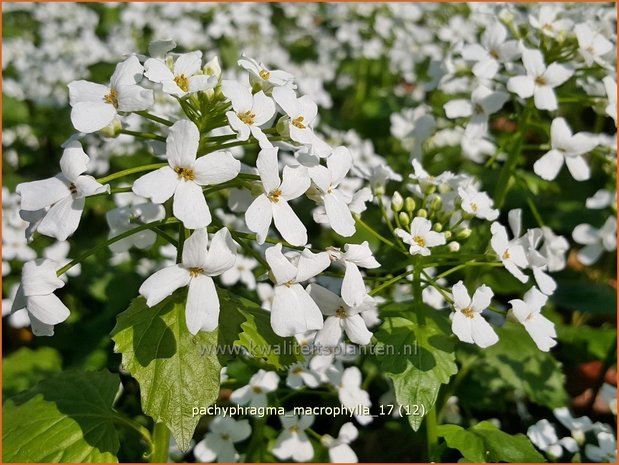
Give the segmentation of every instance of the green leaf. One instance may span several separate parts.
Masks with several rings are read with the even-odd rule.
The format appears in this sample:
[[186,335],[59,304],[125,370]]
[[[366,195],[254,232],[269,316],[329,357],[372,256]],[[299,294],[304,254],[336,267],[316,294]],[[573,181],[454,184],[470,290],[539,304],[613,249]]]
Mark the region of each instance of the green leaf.
[[209,333],[201,332],[192,337],[186,326],[185,315],[186,292],[178,292],[151,308],[147,307],[143,297],[134,299],[128,309],[118,316],[117,324],[112,333],[116,352],[121,353],[123,366],[140,384],[142,410],[157,422],[162,421],[168,426],[182,451],[187,450],[200,417],[192,413],[193,408],[207,407],[216,401],[219,391],[221,367],[217,355],[217,331]]
[[386,305],[382,310],[384,320],[375,336],[377,340],[376,354],[381,368],[394,384],[397,403],[409,412],[408,418],[413,430],[418,431],[424,415],[434,406],[441,385],[449,382],[450,377],[458,371],[455,362],[454,345],[445,315],[424,305],[414,310],[411,302]]
[[567,309],[592,313],[600,315],[615,315],[617,307],[617,301],[616,290],[607,284],[603,283],[571,279],[558,280],[558,286],[556,291],[550,298],[556,305]]
[[6,401],[3,407],[3,462],[35,462],[94,463],[117,462],[116,454],[120,445],[118,436],[113,423],[116,415],[112,409],[112,405],[119,388],[119,381],[118,377],[106,371],[96,372],[85,372],[67,371],[41,382],[33,388]]
[[60,355],[55,349],[47,347],[42,347],[35,350],[25,347],[11,354],[3,360],[2,383],[3,398],[5,399],[32,387],[38,382],[62,370],[62,361]]
[[222,316],[219,323],[219,336],[218,340],[220,347],[227,347],[220,354],[220,363],[226,363],[236,352],[229,350],[231,346],[244,347],[252,357],[260,359],[276,370],[284,370],[293,363],[302,360],[301,350],[295,338],[291,337],[284,338],[275,334],[270,325],[270,313],[263,309],[253,301],[240,297],[235,296],[225,289],[218,289]]
[[532,402],[552,408],[556,408],[565,405],[568,399],[565,389],[565,377],[563,373],[561,364],[555,359],[551,353],[540,351],[522,326],[508,323],[502,328],[495,328],[499,338],[499,343],[479,351],[481,357],[475,364],[471,370],[477,378],[482,380],[485,388],[495,392],[502,389],[519,390],[523,391]]
[[456,425],[441,425],[438,429],[439,436],[443,437],[450,448],[458,450],[463,456],[464,461],[477,463],[490,462],[504,462],[537,463],[545,461],[543,456],[537,452],[527,437],[522,434],[511,435],[501,431],[489,422],[485,421],[477,424],[468,430]]

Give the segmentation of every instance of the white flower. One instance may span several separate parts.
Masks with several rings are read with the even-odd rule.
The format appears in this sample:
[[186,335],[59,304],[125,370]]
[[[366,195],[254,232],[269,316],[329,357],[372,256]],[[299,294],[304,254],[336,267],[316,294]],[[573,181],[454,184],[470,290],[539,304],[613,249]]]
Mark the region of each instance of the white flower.
[[[369,395],[361,386],[362,382],[362,375],[360,369],[354,366],[349,367],[342,371],[331,365],[327,372],[327,376],[330,383],[336,388],[340,402],[346,407],[352,409],[359,409],[362,407],[371,408],[371,403]],[[359,423],[364,425],[372,422],[372,417],[367,415],[359,414],[354,416]]]
[[256,84],[266,92],[274,87],[283,86],[292,87],[293,85],[294,76],[291,74],[281,70],[270,70],[265,64],[248,57],[243,54],[237,63],[244,69],[249,72],[251,84]]
[[481,316],[481,312],[487,308],[490,304],[493,294],[492,290],[488,287],[484,285],[477,289],[471,299],[465,286],[461,280],[452,287],[455,311],[452,321],[452,331],[462,342],[473,343],[483,348],[488,347],[498,342],[498,337],[488,322]]
[[578,446],[572,437],[563,438],[559,440],[554,427],[547,419],[542,419],[535,424],[529,427],[526,434],[534,445],[551,456],[556,459],[560,458],[563,454],[563,448],[572,453],[578,452]]
[[399,228],[395,230],[396,234],[403,240],[403,242],[410,245],[409,251],[411,255],[419,254],[423,256],[427,256],[431,253],[429,249],[431,247],[442,245],[446,243],[445,235],[431,230],[432,226],[431,221],[422,217],[415,217],[412,221],[410,227],[410,233]]
[[570,247],[569,243],[565,237],[556,235],[551,229],[545,226],[540,229],[542,229],[544,241],[540,251],[544,256],[546,260],[547,268],[549,272],[559,271],[565,268],[566,262],[566,254]]
[[470,186],[465,189],[461,187],[458,188],[458,194],[461,200],[461,206],[464,211],[475,216],[475,217],[492,221],[496,219],[499,213],[498,210],[492,208],[493,204],[493,200],[484,192],[480,192]]
[[209,248],[206,229],[198,229],[185,241],[182,253],[182,262],[165,268],[156,272],[143,283],[139,290],[140,294],[144,296],[149,307],[155,306],[180,287],[189,286],[185,314],[187,327],[191,334],[196,335],[200,330],[209,332],[215,329],[218,325],[220,305],[214,282],[212,277],[220,275],[235,264],[236,246],[226,228],[221,228],[213,237]]
[[585,23],[581,23],[574,26],[574,31],[578,40],[579,50],[586,64],[590,67],[595,62],[605,67],[606,63],[603,57],[613,49],[613,44],[597,31],[593,30],[589,24]]
[[211,223],[211,214],[202,191],[202,186],[215,185],[228,181],[236,177],[240,170],[240,162],[234,158],[229,151],[216,151],[196,159],[199,144],[200,134],[195,124],[188,120],[179,120],[170,128],[166,143],[166,154],[169,165],[147,174],[136,180],[133,185],[133,192],[144,197],[150,198],[155,203],[161,204],[173,196],[173,210],[174,216],[181,220],[186,228],[193,229],[203,228]]
[[201,73],[202,59],[202,51],[193,51],[193,52],[177,55],[176,59],[173,64],[157,58],[149,58],[144,64],[144,75],[153,82],[162,84],[162,89],[165,93],[179,97],[181,97],[187,94],[210,89],[216,85],[218,80],[216,76],[210,76]]
[[517,40],[507,40],[507,29],[498,21],[493,21],[486,29],[482,35],[479,44],[475,43],[467,45],[462,49],[462,55],[464,59],[476,62],[472,69],[474,75],[482,79],[491,79],[495,76],[499,69],[500,65],[512,61],[520,55],[520,48]]
[[305,432],[306,429],[310,427],[314,420],[314,415],[302,415],[298,417],[289,412],[279,418],[283,426],[283,430],[278,437],[272,451],[275,456],[282,461],[291,458],[297,462],[308,462],[314,457],[314,450],[310,441]]
[[279,383],[279,378],[277,373],[260,369],[257,373],[252,376],[248,385],[244,386],[233,391],[230,396],[230,400],[235,403],[241,405],[246,405],[257,408],[265,407],[268,405],[267,394],[276,390]]
[[57,289],[62,288],[65,284],[56,274],[57,263],[49,259],[37,259],[25,263],[22,269],[22,276],[21,283],[16,293],[11,310],[12,315],[25,308],[28,314],[33,334],[37,336],[52,336],[54,332],[54,326],[66,320],[70,314],[69,310],[53,292]]
[[546,304],[548,297],[541,292],[537,288],[533,287],[524,295],[523,300],[519,299],[514,299],[509,301],[514,315],[525,328],[540,350],[547,352],[556,345],[556,333],[554,323],[541,314],[542,307]]
[[617,192],[604,189],[599,189],[594,195],[586,199],[586,203],[585,204],[588,209],[603,209],[616,204],[617,200]]
[[322,315],[319,308],[300,283],[315,276],[327,268],[330,263],[329,255],[325,252],[314,254],[305,248],[302,253],[292,254],[293,262],[282,253],[282,245],[278,244],[266,250],[265,257],[271,269],[271,273],[275,284],[275,288],[271,312],[271,326],[276,334],[283,337],[290,336],[310,330],[320,329],[323,325]]
[[616,416],[617,414],[617,387],[605,382],[600,390],[600,397],[602,398],[603,402],[607,404],[611,412]]
[[229,124],[236,133],[239,140],[243,141],[248,140],[251,134],[258,141],[261,148],[272,147],[272,145],[260,127],[266,124],[275,115],[275,105],[272,99],[265,95],[262,90],[257,93],[252,95],[251,91],[243,85],[235,81],[229,80],[224,80],[221,84],[222,93],[230,100],[233,110],[226,112]]
[[343,254],[340,249],[332,248],[328,249],[331,259],[335,261],[343,262],[345,266],[345,272],[342,284],[341,292],[342,298],[352,306],[356,306],[361,305],[367,295],[367,291],[359,267],[371,269],[381,266],[374,257],[369,247],[368,240],[360,244],[345,244]]
[[205,435],[204,439],[197,443],[193,451],[197,461],[202,462],[211,462],[215,460],[220,463],[238,462],[239,456],[233,444],[248,439],[251,433],[251,427],[248,420],[236,420],[230,417],[215,417],[209,425],[210,432]]
[[154,102],[153,92],[138,85],[142,78],[144,69],[136,56],[132,56],[118,64],[108,86],[82,80],[70,82],[69,87],[70,104],[72,107],[71,120],[76,130],[85,133],[91,133],[103,128],[111,123],[116,116],[118,112],[128,112],[144,110],[152,106]]
[[352,342],[363,345],[369,344],[372,334],[367,328],[364,320],[360,314],[365,311],[369,311],[376,308],[376,303],[372,297],[366,296],[363,302],[357,306],[350,305],[343,299],[327,289],[317,284],[309,284],[306,289],[309,294],[319,307],[323,314],[327,317],[322,328],[318,331],[314,343],[318,346],[332,347],[337,346],[342,337],[344,331]]
[[565,10],[558,5],[554,4],[547,4],[549,5],[544,5],[539,8],[537,16],[533,15],[529,15],[529,21],[532,26],[544,34],[551,37],[566,33],[572,26],[573,22],[568,19],[558,19],[559,14]]
[[316,388],[320,383],[320,376],[307,366],[307,363],[298,362],[291,365],[288,370],[288,374],[286,380],[286,385],[294,389],[299,389],[304,385],[311,388]]
[[256,279],[252,271],[257,265],[257,261],[250,257],[246,257],[238,254],[233,267],[223,273],[220,278],[222,284],[226,286],[231,286],[240,281],[250,290],[254,290],[256,287]]
[[15,190],[21,195],[21,210],[28,212],[44,211],[49,207],[42,220],[38,223],[37,230],[41,234],[53,237],[61,241],[66,240],[78,227],[85,204],[85,197],[108,191],[109,186],[100,184],[91,176],[82,174],[87,170],[89,158],[78,141],[73,141],[66,146],[60,161],[61,173],[52,178],[19,184]]
[[280,180],[277,156],[278,148],[265,148],[260,151],[256,163],[262,185],[263,193],[256,198],[246,211],[245,216],[247,227],[257,235],[257,241],[260,245],[265,241],[271,221],[275,222],[275,226],[285,240],[293,245],[300,246],[307,244],[307,232],[305,227],[287,202],[300,196],[309,188],[310,182],[305,168],[301,166],[294,167],[285,166]]
[[572,416],[572,415],[567,407],[563,407],[559,408],[555,408],[553,411],[554,416],[560,421],[562,425],[570,431],[570,433],[577,443],[583,444],[585,440],[585,433],[593,428],[593,424],[591,419],[585,416],[576,418]]
[[334,439],[334,438],[328,435],[324,435],[321,440],[321,443],[328,448],[329,458],[332,463],[357,463],[358,459],[355,453],[349,445],[358,438],[358,429],[350,422],[346,422],[340,429],[338,437]]
[[[110,231],[108,237],[113,237],[140,225],[165,218],[165,210],[163,206],[147,202],[144,203],[124,206],[110,210],[106,213],[106,218]],[[150,247],[154,244],[157,236],[155,232],[150,230],[144,230],[109,245],[109,248],[115,253],[120,253],[125,252],[132,247],[143,249]]]
[[594,462],[602,462],[617,463],[617,445],[615,436],[611,432],[600,431],[597,435],[598,445],[588,444],[585,447],[585,455]]
[[555,179],[563,165],[564,161],[567,165],[568,169],[575,180],[580,181],[589,179],[590,175],[590,169],[586,161],[582,155],[586,154],[598,145],[597,140],[590,135],[581,132],[573,135],[569,127],[563,118],[555,118],[551,125],[551,145],[552,149],[535,162],[534,167],[534,172],[547,181]]
[[270,284],[265,282],[263,283],[258,283],[256,287],[256,291],[261,302],[261,307],[265,310],[270,311],[272,307],[272,303],[274,296],[274,287]]
[[509,241],[506,228],[495,221],[491,226],[492,237],[491,240],[491,246],[507,270],[522,283],[527,282],[529,278],[520,270],[527,267],[528,263],[523,246],[516,240]]
[[[68,264],[72,260],[68,257],[70,249],[70,245],[68,241],[58,241],[44,249],[42,253],[43,257],[55,261],[58,267],[62,267]],[[79,264],[73,266],[59,278],[66,282],[68,277],[80,276],[81,272],[81,264]]]
[[348,205],[346,192],[337,188],[344,179],[352,166],[352,156],[346,147],[341,146],[336,148],[333,152],[327,159],[327,167],[319,165],[312,168],[309,171],[311,179],[318,189],[319,193],[318,196],[324,205],[327,217],[331,226],[336,233],[346,237],[352,236],[355,232],[355,223]]
[[600,257],[605,250],[609,252],[616,250],[617,246],[617,221],[615,216],[610,216],[599,230],[588,224],[581,224],[575,227],[572,236],[577,243],[585,245],[577,254],[578,260],[583,264],[588,266],[594,264]]
[[471,100],[459,99],[449,101],[443,106],[447,117],[451,119],[466,117],[471,117],[465,129],[465,134],[486,134],[488,127],[488,119],[490,115],[500,110],[509,98],[507,93],[500,91],[493,91],[482,84],[475,88],[471,95]]
[[285,122],[291,139],[298,143],[311,146],[319,156],[324,156],[328,155],[328,146],[315,135],[311,126],[316,118],[317,114],[317,107],[315,102],[309,96],[304,96],[297,98],[295,91],[288,87],[275,87],[272,92],[273,99],[287,116]]
[[607,95],[608,100],[608,104],[605,109],[606,114],[608,114],[614,121],[617,126],[617,84],[615,80],[612,76],[606,76],[603,80],[604,87]]
[[558,108],[556,96],[553,89],[559,86],[569,79],[573,75],[573,70],[561,64],[553,63],[546,67],[542,53],[538,50],[525,49],[522,53],[522,60],[527,74],[523,76],[519,76],[511,77],[507,83],[507,89],[512,92],[525,99],[534,97],[536,109],[553,111]]

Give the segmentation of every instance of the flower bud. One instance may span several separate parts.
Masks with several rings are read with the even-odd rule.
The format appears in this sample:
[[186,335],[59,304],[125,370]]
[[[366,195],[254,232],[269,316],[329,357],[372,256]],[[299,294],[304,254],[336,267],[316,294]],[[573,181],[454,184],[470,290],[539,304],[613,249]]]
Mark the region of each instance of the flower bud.
[[393,195],[391,201],[391,209],[396,213],[400,212],[402,210],[404,203],[404,201],[400,193],[396,191]]
[[418,210],[416,216],[423,217],[421,218],[426,218],[428,217],[428,213],[427,210],[422,208]]
[[448,230],[446,231],[444,231],[443,234],[446,240],[449,240],[452,236],[452,232]]
[[436,211],[440,209],[442,205],[442,199],[438,196],[437,196],[433,198],[430,203],[430,209],[434,211]]
[[204,65],[203,70],[204,74],[217,77],[219,79],[221,76],[221,69],[217,55]]
[[102,136],[110,138],[116,138],[120,133],[122,129],[122,125],[120,119],[115,117],[110,124],[103,128],[98,131]]
[[398,217],[400,222],[403,225],[407,225],[407,227],[410,223],[411,222],[410,217],[406,212],[400,212]]
[[461,240],[464,239],[468,238],[471,235],[472,231],[470,228],[466,228],[462,229],[456,233],[456,238]]
[[460,244],[458,243],[459,242],[453,241],[448,244],[448,250],[451,252],[458,252],[460,249]]
[[433,224],[432,229],[437,232],[441,232],[443,230],[443,226],[442,224],[437,222]]
[[410,197],[406,197],[405,202],[405,207],[408,213],[410,214],[414,211],[416,207],[416,203],[414,199],[413,198],[409,196]]

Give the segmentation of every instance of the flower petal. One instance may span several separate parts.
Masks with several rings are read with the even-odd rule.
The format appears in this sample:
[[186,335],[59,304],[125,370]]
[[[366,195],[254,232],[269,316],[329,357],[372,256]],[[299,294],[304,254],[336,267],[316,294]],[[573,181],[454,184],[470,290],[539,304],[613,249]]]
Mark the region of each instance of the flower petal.
[[226,228],[222,228],[213,235],[206,259],[206,265],[204,270],[207,275],[216,276],[221,274],[235,265],[237,247],[231,236],[230,231]]
[[215,285],[211,277],[200,274],[192,278],[189,284],[185,314],[187,327],[190,333],[195,336],[200,330],[209,332],[217,329],[220,309],[220,304]]
[[16,187],[16,192],[21,196],[21,210],[34,211],[42,209],[59,201],[71,195],[66,183],[58,176],[42,180],[22,183]]
[[281,199],[277,202],[272,202],[271,204],[272,208],[273,220],[275,226],[285,240],[291,244],[297,246],[304,246],[307,242],[307,232],[305,226],[290,206],[285,200]]
[[61,200],[52,206],[47,213],[37,228],[37,231],[41,234],[56,238],[60,241],[64,241],[77,230],[85,204],[85,200],[83,197],[74,199],[72,195]]
[[535,162],[533,168],[535,173],[543,179],[548,180],[554,180],[557,176],[563,165],[564,159],[562,152],[552,149]]
[[239,161],[233,157],[231,151],[217,151],[208,154],[197,159],[194,165],[194,173],[196,177],[196,183],[203,185],[216,185],[234,179],[240,171],[241,165]]
[[180,288],[188,285],[190,280],[190,276],[188,271],[179,265],[172,265],[156,272],[144,281],[139,289],[139,293],[146,298],[146,302],[149,307],[155,306],[175,291]]
[[194,182],[188,181],[182,181],[178,183],[174,196],[173,203],[173,212],[174,216],[181,220],[184,226],[189,229],[194,229],[203,228],[209,225],[212,219],[210,211],[200,186]]
[[319,330],[323,325],[322,314],[317,306],[311,298],[299,284],[293,284],[289,287],[285,285],[281,286],[276,286],[271,313],[271,325],[275,333],[280,336],[285,337],[291,336],[311,330]]
[[101,129],[109,125],[113,120],[117,113],[116,108],[111,104],[102,102],[81,102],[74,104],[71,113],[71,122],[76,130],[85,133],[92,133]]
[[166,155],[170,166],[174,168],[179,167],[188,168],[192,168],[195,161],[199,144],[200,134],[196,125],[192,122],[188,120],[179,120],[170,128],[168,136],[166,140]]
[[268,230],[272,220],[272,204],[265,194],[262,194],[254,200],[245,213],[245,221],[249,230],[257,234],[257,244],[263,244],[268,233]]
[[144,69],[136,56],[132,55],[121,63],[117,64],[114,72],[110,80],[111,87],[115,89],[124,85],[134,85],[140,82],[143,76]]
[[207,263],[207,258],[208,236],[205,228],[201,228],[194,231],[188,239],[184,242],[182,254],[182,265],[188,268],[204,268]]
[[346,237],[352,236],[356,232],[355,223],[347,204],[343,200],[337,191],[332,193],[328,193],[323,196],[324,205],[329,222],[333,230],[340,235]]
[[53,325],[58,324],[66,320],[70,314],[69,310],[56,295],[52,294],[44,295],[31,296],[27,298],[27,309],[29,313],[42,323],[49,325]]
[[174,193],[180,181],[177,174],[168,166],[166,166],[147,174],[137,179],[134,183],[132,189],[135,194],[143,197],[150,198],[154,203],[161,204],[168,200]]

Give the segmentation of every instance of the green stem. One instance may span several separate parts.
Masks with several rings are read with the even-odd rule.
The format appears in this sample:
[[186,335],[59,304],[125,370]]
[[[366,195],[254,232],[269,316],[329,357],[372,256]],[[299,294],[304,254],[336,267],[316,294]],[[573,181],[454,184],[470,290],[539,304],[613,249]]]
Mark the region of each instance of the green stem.
[[517,164],[521,154],[527,130],[529,115],[532,103],[532,99],[530,99],[523,110],[519,124],[519,136],[516,141],[512,150],[508,153],[507,160],[500,171],[495,192],[494,199],[496,208],[500,209],[503,205],[509,188],[511,176]]
[[168,463],[170,432],[166,425],[162,422],[155,423],[155,424],[152,436],[153,438],[154,450],[149,460],[150,463]]
[[417,266],[413,270],[407,271],[387,281],[369,292],[369,296],[374,296],[384,289],[394,284],[409,275],[417,272]]
[[428,455],[428,462],[438,462],[440,459],[438,448],[437,419],[436,408],[431,408],[427,413],[425,417],[426,435]]
[[100,184],[104,184],[110,181],[129,175],[146,171],[150,171],[155,170],[168,165],[167,163],[158,163],[152,164],[144,165],[123,170],[95,180]]
[[396,247],[394,243],[386,238],[376,231],[362,220],[359,215],[353,215],[354,218],[357,224],[363,227],[367,231],[380,241],[388,246],[397,250],[400,251],[402,250]]
[[179,222],[178,227],[178,234],[179,236],[178,240],[176,263],[181,263],[182,261],[182,257],[184,242],[186,238],[186,231],[182,223]]
[[148,450],[147,455],[151,455],[154,449],[153,440],[150,431],[140,424],[133,420],[119,414],[115,414],[112,420],[118,424],[121,424],[133,430],[139,434],[148,446]]
[[162,124],[166,126],[172,126],[173,124],[172,122],[164,118],[153,115],[150,113],[146,111],[137,111],[134,113],[143,117],[156,122]]
[[119,132],[120,134],[131,135],[139,138],[153,140],[157,140],[162,142],[166,142],[166,138],[162,136],[156,134],[140,132],[123,129],[122,128]]
[[256,460],[256,456],[259,451],[260,444],[264,441],[263,432],[264,426],[266,422],[267,417],[259,417],[255,419],[255,420],[251,438],[247,449],[245,461],[249,463],[252,462],[260,462],[260,460]]
[[99,251],[112,244],[132,235],[145,230],[152,229],[168,224],[173,224],[178,223],[178,220],[174,218],[166,218],[168,219],[153,222],[142,225],[124,232],[88,250],[80,255],[76,258],[57,270],[57,277],[65,273],[74,266],[80,263],[90,256]]

